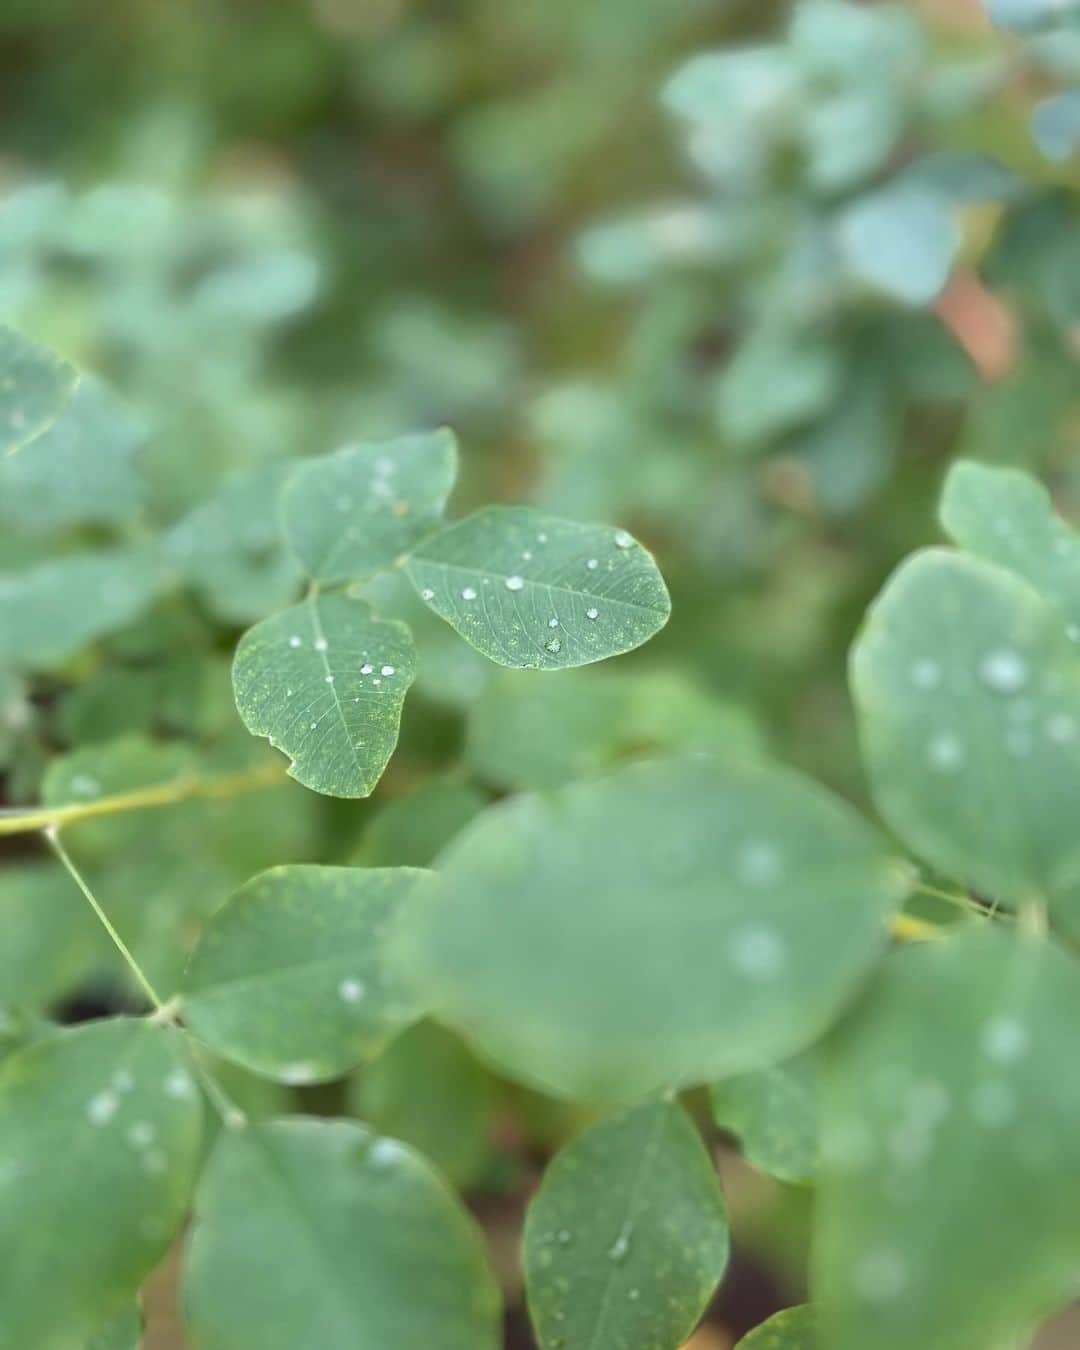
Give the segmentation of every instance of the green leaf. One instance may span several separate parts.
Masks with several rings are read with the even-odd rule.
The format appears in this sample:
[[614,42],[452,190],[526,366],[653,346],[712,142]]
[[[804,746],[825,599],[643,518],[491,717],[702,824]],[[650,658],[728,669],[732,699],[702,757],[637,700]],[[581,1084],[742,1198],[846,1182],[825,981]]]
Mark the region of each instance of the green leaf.
[[721,431],[738,449],[752,449],[778,434],[792,431],[825,412],[837,394],[843,381],[843,363],[836,347],[817,336],[763,327],[740,345],[734,358],[723,372],[717,387],[717,414]]
[[0,1177],[4,1187],[0,1213],[0,1342],[39,1350],[66,1350],[122,1310],[166,1251],[183,1218],[199,1159],[202,1108],[183,1059],[179,1034],[143,1021],[118,1019],[93,1023],[39,1039],[0,1065]]
[[405,436],[390,441],[358,444],[296,467],[280,499],[285,538],[310,577],[323,584],[366,577],[392,565],[438,526],[457,473],[457,443],[451,431],[446,430]]
[[1080,1080],[1071,1068],[1080,1002],[1080,977],[1074,960],[1049,941],[1004,933],[990,925],[977,925],[953,938],[908,949],[891,959],[867,998],[828,1048],[822,1076],[822,1167],[815,1239],[815,1286],[832,1350],[941,1350],[1026,1343],[1039,1320],[1075,1296],[1080,1237],[1076,1216],[1080,1202]]
[[472,786],[449,777],[430,779],[404,795],[386,802],[366,826],[360,847],[351,861],[367,867],[428,867],[436,856],[487,803],[487,798]]
[[75,370],[50,351],[10,328],[0,325],[0,455],[11,454],[30,443],[59,418],[72,398],[78,379]]
[[944,288],[960,248],[960,231],[950,202],[926,188],[901,182],[861,197],[841,212],[837,224],[838,240],[851,275],[907,305],[917,306],[929,304]]
[[415,885],[428,874],[414,869],[364,869],[298,865],[274,868],[248,881],[206,924],[191,959],[183,985],[184,1016],[192,1031],[216,1052],[256,1072],[286,1083],[304,1083],[337,1078],[358,1062],[375,1054],[392,1036],[420,1014],[414,1001],[387,967],[381,940]]
[[41,531],[58,530],[77,523],[113,524],[133,518],[142,506],[143,489],[135,458],[144,438],[141,424],[105,386],[94,380],[82,378],[66,411],[34,440],[33,451],[0,461],[0,518],[22,530]]
[[293,1350],[305,1344],[324,1350],[355,1350],[359,1347],[429,1347],[433,1350],[494,1350],[498,1344],[499,1295],[476,1226],[446,1186],[413,1150],[355,1124],[294,1118],[221,1137],[199,1189],[184,1278],[184,1309],[192,1341],[203,1350]]
[[495,1080],[455,1035],[431,1021],[420,1022],[406,1029],[360,1075],[354,1096],[358,1113],[379,1129],[411,1145],[426,1157],[456,1186],[468,1186],[476,1182],[493,1155],[491,1133],[496,1095]]
[[246,633],[238,644],[233,671],[234,690],[238,709],[247,729],[291,757],[289,773],[307,787],[328,795],[353,798],[370,795],[396,746],[402,705],[415,675],[415,650],[410,633],[402,623],[377,621],[366,603],[339,595],[317,596],[262,621]]
[[143,1328],[143,1320],[137,1304],[112,1318],[104,1328],[85,1343],[85,1350],[139,1350]]
[[827,1026],[884,946],[887,918],[900,897],[896,871],[873,831],[841,804],[796,776],[771,768],[714,764],[702,757],[631,766],[598,782],[572,785],[543,796],[523,796],[488,809],[442,854],[433,883],[418,890],[403,915],[399,948],[436,1016],[460,1030],[512,1075],[562,1095],[588,1100],[624,1100],[761,1067],[802,1049]]
[[572,672],[555,682],[536,672],[500,672],[472,709],[467,724],[465,757],[475,774],[497,786],[515,789],[549,788],[612,767],[620,758],[656,749],[706,751],[725,760],[757,757],[761,752],[760,736],[744,709],[711,698],[693,682],[674,672],[626,672],[606,670]]
[[63,868],[47,864],[11,861],[0,872],[0,932],[4,933],[0,950],[0,1004],[44,1012],[54,1000],[70,992],[104,951],[95,920]]
[[817,1332],[819,1321],[817,1310],[810,1305],[801,1305],[781,1311],[753,1330],[739,1342],[735,1350],[821,1350]]
[[1035,106],[1032,116],[1032,131],[1039,148],[1048,159],[1061,162],[1069,160],[1080,150],[1080,90],[1068,90],[1051,98],[1042,100]]
[[717,1124],[736,1135],[748,1160],[767,1174],[787,1182],[806,1183],[813,1179],[817,1165],[817,1086],[814,1065],[809,1055],[747,1075],[741,1075],[713,1085],[710,1091],[713,1115]]
[[989,14],[992,21],[1000,26],[1023,32],[1036,31],[1041,28],[1056,26],[1069,16],[1080,12],[1079,0],[987,0]]
[[474,647],[500,666],[562,670],[600,660],[639,647],[665,625],[670,612],[670,598],[652,556],[625,531],[567,521],[524,507],[491,507],[457,522],[421,545],[406,562],[406,572],[426,603]]
[[70,554],[41,564],[25,572],[0,574],[0,665],[9,664],[17,668],[50,670],[64,664],[90,641],[130,624],[146,610],[161,587],[161,580],[156,558],[147,550],[132,549]]
[[1022,580],[994,564],[943,550],[930,550],[907,560],[888,582],[853,649],[851,674],[863,749],[877,805],[888,823],[914,852],[943,874],[963,880],[980,894],[1009,905],[1046,901],[1070,928],[1080,927],[1080,846],[1072,801],[1060,787],[1080,775],[1080,659],[1059,614]]
[[163,541],[164,555],[217,618],[231,624],[250,622],[294,597],[302,574],[280,536],[277,515],[278,498],[293,466],[283,463],[273,463],[235,474],[217,493],[199,505],[170,530]]
[[1027,581],[1044,599],[1060,611],[1074,640],[1080,637],[1080,537],[1055,514],[1049,493],[1034,477],[1016,470],[993,468],[971,461],[959,461],[951,467],[944,488],[940,512],[942,526],[951,538],[966,551],[1010,570]]
[[556,1155],[527,1211],[524,1236],[524,1261],[530,1310],[542,1350],[564,1347],[632,1347],[636,1350],[675,1350],[690,1336],[723,1274],[730,1247],[721,1187],[700,1137],[682,1109],[672,1102],[640,1105],[594,1124]]

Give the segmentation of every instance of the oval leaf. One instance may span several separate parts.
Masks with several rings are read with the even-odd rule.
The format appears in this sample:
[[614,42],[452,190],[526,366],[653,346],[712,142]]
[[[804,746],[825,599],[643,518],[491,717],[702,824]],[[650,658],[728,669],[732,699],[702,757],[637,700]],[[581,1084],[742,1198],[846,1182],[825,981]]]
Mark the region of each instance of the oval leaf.
[[293,1350],[305,1344],[325,1350],[413,1346],[433,1350],[496,1350],[499,1298],[476,1227],[450,1191],[421,1158],[406,1147],[356,1124],[296,1119],[255,1127],[220,1139],[198,1193],[184,1276],[184,1307],[193,1342],[203,1350]]
[[714,1169],[696,1130],[678,1104],[661,1102],[636,1107],[593,1125],[561,1151],[551,1163],[526,1215],[524,1257],[530,1310],[542,1348],[632,1346],[637,1350],[674,1350],[687,1339],[700,1318],[727,1264],[729,1240],[723,1199]]
[[430,433],[404,436],[391,441],[357,444],[296,468],[282,495],[281,512],[287,542],[312,579],[324,583],[367,577],[395,563],[438,525],[457,474],[457,445],[452,432],[446,429]]
[[8,327],[0,326],[0,455],[13,453],[31,442],[58,419],[71,401],[78,379],[75,370],[46,348]]
[[1080,977],[1074,960],[1047,940],[1018,938],[983,923],[954,938],[907,949],[892,958],[867,1000],[831,1043],[822,1070],[822,1167],[815,1239],[815,1284],[831,1350],[934,1350],[1026,1344],[1039,1319],[1075,1295],[1080,1239],[1076,1217],[1080,1203],[1080,1077],[1075,1070],[1074,1028],[1080,1018]]
[[815,1309],[809,1305],[802,1305],[784,1310],[770,1318],[739,1341],[736,1350],[822,1350],[817,1334],[819,1320]]
[[184,1066],[178,1033],[141,1021],[116,1018],[49,1035],[2,1062],[0,1072],[0,1344],[44,1350],[67,1350],[119,1313],[166,1250],[185,1213],[199,1158],[202,1110],[195,1087]]
[[737,1135],[746,1158],[764,1172],[781,1180],[799,1183],[809,1182],[815,1176],[817,1160],[817,1121],[816,1076],[811,1057],[805,1056],[752,1074],[739,1076],[713,1085],[710,1094],[715,1123]]
[[898,874],[873,831],[844,806],[795,776],[773,768],[722,766],[698,758],[634,766],[604,779],[510,801],[488,809],[442,854],[436,878],[416,892],[403,917],[400,950],[436,1015],[474,1039],[481,1049],[515,1076],[566,1096],[599,1100],[629,1099],[758,1067],[800,1050],[823,1030],[885,944],[887,917],[899,899]]
[[919,187],[900,183],[860,198],[842,212],[838,225],[838,239],[851,275],[909,305],[928,305],[945,286],[960,247],[960,232],[950,203],[933,193]]
[[186,1024],[214,1051],[258,1073],[290,1084],[334,1079],[378,1050],[420,1012],[384,961],[382,935],[417,882],[429,874],[413,869],[365,869],[298,865],[269,869],[242,887],[205,925],[183,981],[183,1005]]
[[316,596],[259,623],[242,636],[232,670],[237,709],[250,732],[268,737],[270,744],[292,758],[288,772],[305,786],[328,795],[353,798],[370,795],[396,746],[403,699],[415,676],[415,650],[409,630],[401,623],[376,620],[367,604],[341,595]]
[[421,545],[406,562],[406,573],[426,603],[472,645],[500,666],[561,670],[600,660],[638,647],[663,627],[671,611],[665,584],[650,554],[624,531],[562,520],[525,507],[492,507],[460,520]]
[[985,897],[1007,904],[1047,901],[1074,930],[1080,923],[1080,844],[1073,801],[1060,785],[1080,778],[1080,659],[1060,617],[1022,580],[991,563],[936,549],[907,561],[887,584],[852,652],[852,682],[863,748],[877,804],[885,818],[912,850],[944,874],[964,880]]

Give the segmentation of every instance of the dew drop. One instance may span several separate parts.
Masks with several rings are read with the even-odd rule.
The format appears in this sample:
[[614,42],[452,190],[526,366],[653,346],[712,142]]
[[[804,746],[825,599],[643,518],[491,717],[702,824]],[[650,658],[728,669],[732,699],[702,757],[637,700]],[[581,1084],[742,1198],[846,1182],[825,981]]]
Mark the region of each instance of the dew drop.
[[334,674],[328,674],[324,677],[326,684],[333,684],[335,679]]
[[565,1246],[571,1244],[573,1235],[569,1229],[561,1229],[556,1234],[556,1241],[561,1245]]
[[381,675],[385,677],[392,677],[396,672],[396,668],[392,665],[386,664],[381,667]]
[[1020,654],[1010,648],[1001,648],[988,653],[979,664],[978,674],[983,683],[994,692],[1007,695],[1016,693],[1024,687],[1028,679],[1028,665]]
[[784,946],[779,936],[769,928],[758,925],[749,925],[736,932],[732,937],[729,947],[730,958],[735,967],[744,974],[755,979],[770,979],[778,975],[785,963]]
[[339,996],[346,1003],[357,1003],[363,998],[365,991],[365,986],[362,980],[354,978],[346,978],[341,981],[338,987]]
[[881,1249],[865,1255],[857,1264],[855,1270],[855,1288],[860,1297],[866,1302],[887,1302],[899,1297],[907,1286],[907,1274],[905,1264],[896,1253],[888,1249]]
[[476,599],[478,594],[475,588],[468,586],[462,589],[461,594],[462,598],[467,601],[471,601]]
[[544,644],[545,648],[549,653],[556,654],[560,652],[562,648],[562,643],[559,637],[555,636],[548,639]]
[[911,669],[911,679],[916,688],[927,690],[934,689],[941,684],[942,672],[939,663],[931,658],[924,658],[915,662]]
[[593,571],[597,569],[599,565],[598,559],[594,558],[589,558],[586,563],[587,570]]
[[1074,740],[1077,736],[1078,726],[1076,719],[1068,713],[1058,713],[1049,718],[1046,725],[1047,736],[1054,742],[1058,744],[1066,744]]
[[435,593],[433,589],[429,588],[424,588],[421,592],[421,596],[426,601],[430,601],[434,599]]
[[622,1264],[629,1256],[631,1245],[631,1235],[629,1229],[624,1229],[617,1237],[608,1251],[608,1257],[615,1264]]
[[312,730],[318,729],[317,728],[318,723],[313,721],[309,725],[309,729]]
[[956,770],[963,764],[964,752],[962,744],[956,736],[947,732],[940,732],[932,737],[927,748],[927,758],[931,768],[938,772],[947,773]]
[[779,852],[774,845],[765,840],[751,839],[741,845],[736,856],[736,869],[740,880],[751,885],[760,886],[772,884],[779,878],[782,872],[782,862]]
[[369,675],[373,673],[375,667],[370,663],[365,663],[360,668],[360,673],[363,675]]
[[86,1114],[90,1123],[96,1126],[102,1126],[108,1123],[116,1113],[120,1104],[119,1099],[113,1091],[105,1090],[95,1095],[87,1105]]
[[133,1148],[146,1148],[153,1142],[156,1136],[156,1130],[152,1123],[145,1121],[138,1121],[129,1126],[126,1137]]
[[627,532],[623,530],[618,530],[614,536],[614,542],[617,547],[621,549],[629,548],[633,545],[634,541],[631,535]]
[[367,1153],[368,1158],[376,1167],[390,1167],[398,1163],[405,1156],[405,1149],[395,1140],[385,1137],[376,1138]]
[[546,543],[548,540],[548,536],[546,532],[539,532],[537,536],[537,541],[542,544]]
[[509,576],[505,581],[505,585],[508,590],[516,592],[522,590],[524,586],[524,579],[518,575]]
[[317,1071],[314,1066],[306,1062],[294,1062],[282,1066],[280,1072],[281,1081],[289,1085],[297,1086],[311,1083],[317,1076]]
[[131,1091],[134,1086],[134,1077],[127,1069],[120,1069],[115,1072],[112,1079],[112,1084],[116,1091],[123,1093]]
[[525,561],[530,561],[533,557],[533,553],[529,550],[524,550],[521,555],[522,559]]
[[184,1100],[192,1098],[194,1094],[194,1084],[190,1076],[184,1071],[179,1068],[170,1072],[164,1081],[164,1090],[167,1096],[177,1100]]
[[299,648],[302,642],[301,638],[297,635],[294,634],[289,637],[288,644],[291,648]]
[[1013,1017],[1003,1015],[993,1018],[984,1025],[980,1037],[980,1045],[983,1053],[986,1057],[999,1063],[1013,1062],[1023,1057],[1029,1046],[1029,1034],[1023,1024]]
[[598,618],[599,612],[596,607],[591,607],[586,610],[586,617],[590,620],[595,620]]
[[630,1301],[637,1301],[640,1297],[640,1290],[635,1287],[629,1290],[627,1296]]
[[313,645],[315,650],[321,653],[328,651],[328,641],[324,638],[321,637],[316,639]]

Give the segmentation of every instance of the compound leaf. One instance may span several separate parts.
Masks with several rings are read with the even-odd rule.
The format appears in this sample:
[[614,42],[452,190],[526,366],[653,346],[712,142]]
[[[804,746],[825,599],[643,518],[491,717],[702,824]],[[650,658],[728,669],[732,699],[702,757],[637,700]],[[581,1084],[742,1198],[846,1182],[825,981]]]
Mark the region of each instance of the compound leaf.
[[459,521],[421,544],[406,562],[406,572],[426,603],[474,647],[500,666],[561,670],[604,659],[640,646],[664,626],[671,610],[667,589],[651,555],[625,531],[567,521],[524,507],[491,507]]
[[452,432],[444,429],[435,432],[405,436],[390,441],[358,444],[304,464],[295,469],[282,495],[281,510],[286,540],[310,577],[321,583],[363,578],[393,565],[438,525],[457,474],[457,445]]
[[202,1350],[294,1350],[301,1345],[317,1345],[323,1350],[354,1350],[358,1347],[424,1346],[436,1350],[495,1350],[498,1344],[499,1294],[474,1223],[444,1183],[419,1156],[406,1146],[352,1123],[291,1118],[221,1137],[199,1189],[184,1278],[184,1306],[192,1340]]
[[235,700],[244,723],[252,734],[266,736],[271,745],[291,757],[289,772],[298,781],[317,792],[340,797],[364,797],[372,792],[396,745],[402,706],[415,674],[415,650],[410,632],[403,624],[376,620],[367,603],[340,595],[315,596],[257,624],[245,634],[238,645],[233,670]]
[[636,1350],[674,1350],[690,1336],[724,1271],[729,1251],[728,1227],[719,1183],[700,1136],[680,1106],[669,1101],[637,1106],[594,1124],[563,1148],[550,1164],[525,1216],[524,1257],[530,1311],[543,1350],[571,1347],[632,1347]]
[[388,967],[383,955],[383,935],[414,886],[428,874],[412,868],[370,869],[299,865],[274,868],[248,881],[205,925],[184,979],[183,1002],[186,1024],[215,1052],[259,1073],[288,1084],[334,1079],[377,1051],[400,1029],[419,1015],[414,1002]]

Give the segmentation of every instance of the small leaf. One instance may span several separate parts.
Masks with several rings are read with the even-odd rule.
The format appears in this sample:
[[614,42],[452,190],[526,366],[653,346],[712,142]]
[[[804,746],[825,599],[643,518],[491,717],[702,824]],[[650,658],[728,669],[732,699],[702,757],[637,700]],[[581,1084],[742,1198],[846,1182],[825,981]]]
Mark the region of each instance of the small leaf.
[[730,1247],[721,1187],[700,1137],[680,1106],[662,1101],[636,1107],[596,1123],[562,1149],[549,1166],[526,1215],[524,1257],[530,1311],[542,1349],[632,1346],[636,1350],[674,1350],[690,1337],[723,1273]]
[[406,573],[428,605],[473,646],[501,666],[558,670],[600,660],[639,647],[665,625],[670,612],[670,598],[652,556],[624,531],[562,520],[525,507],[492,507],[459,521],[419,546],[406,563]]
[[83,377],[63,415],[35,439],[32,451],[0,461],[0,518],[28,532],[58,530],[77,523],[114,524],[136,516],[142,504],[143,489],[135,458],[145,436],[139,422],[102,383]]
[[817,1205],[814,1281],[829,1350],[951,1350],[1027,1343],[1039,1320],[1074,1297],[1080,1245],[1076,1216],[1080,1200],[1080,1079],[1073,1068],[1075,1026],[1080,1015],[1080,977],[1074,960],[1049,941],[1015,936],[983,923],[945,940],[904,950],[889,960],[867,998],[826,1047],[822,1076],[822,1174]]
[[919,186],[900,183],[861,197],[841,213],[837,225],[838,239],[852,275],[905,304],[916,306],[929,304],[944,288],[960,248],[960,230],[949,203],[936,193]]
[[490,1136],[496,1099],[496,1081],[454,1034],[428,1020],[407,1028],[361,1073],[355,1093],[358,1113],[381,1130],[411,1145],[426,1157],[456,1186],[473,1185],[492,1158],[494,1146]]
[[943,874],[962,880],[982,895],[1011,906],[1044,901],[1074,931],[1080,923],[1080,846],[1073,803],[1060,786],[1080,776],[1080,659],[1059,614],[1017,576],[993,564],[944,550],[930,550],[907,560],[887,583],[853,649],[851,675],[863,750],[877,804],[887,822],[915,853]]
[[1034,477],[1016,470],[994,468],[971,461],[959,461],[951,467],[944,488],[940,510],[941,524],[952,539],[966,551],[1008,569],[1027,581],[1047,602],[1056,607],[1067,622],[1070,635],[1080,639],[1080,537],[1055,514],[1049,493]]
[[817,1335],[819,1319],[816,1309],[809,1305],[801,1305],[781,1311],[753,1330],[737,1343],[736,1350],[823,1350]]
[[294,597],[301,578],[301,571],[285,546],[278,529],[277,508],[279,495],[292,467],[284,463],[271,463],[233,475],[219,491],[195,508],[169,531],[163,542],[164,555],[217,618],[231,624],[248,623]]
[[115,1018],[42,1037],[0,1064],[0,1343],[39,1350],[65,1350],[123,1309],[165,1252],[184,1216],[199,1159],[202,1107],[181,1053],[179,1033],[142,1021]]
[[357,444],[296,467],[282,495],[281,510],[286,540],[310,577],[323,584],[366,577],[391,566],[438,526],[457,473],[457,444],[451,431],[444,429],[437,432],[404,436],[391,441]]
[[899,900],[898,875],[873,831],[841,804],[797,777],[772,768],[725,765],[689,757],[632,766],[606,778],[503,802],[483,812],[443,854],[430,885],[417,889],[401,920],[400,952],[437,1017],[460,1030],[507,1073],[558,1094],[585,1100],[627,1100],[760,1067],[799,1051],[824,1030],[885,944],[886,919]]
[[217,1053],[253,1071],[289,1084],[336,1079],[363,1059],[373,1056],[392,1036],[420,1014],[417,1005],[387,967],[381,938],[417,882],[429,874],[413,869],[365,869],[298,865],[274,868],[248,881],[205,925],[190,962],[183,985],[184,1016],[192,1031]]
[[1032,116],[1032,131],[1039,148],[1048,159],[1061,162],[1069,160],[1080,150],[1080,90],[1069,90],[1048,99],[1040,101],[1034,108]]
[[787,1182],[806,1183],[814,1179],[817,1163],[817,1087],[814,1066],[808,1055],[751,1074],[734,1077],[713,1085],[710,1092],[715,1123],[737,1135],[747,1159],[767,1174]]
[[78,379],[75,370],[47,349],[9,327],[0,326],[0,455],[11,454],[30,443],[58,419],[71,401]]
[[33,670],[58,668],[94,639],[126,626],[142,614],[160,589],[161,578],[155,557],[146,550],[118,550],[67,555],[20,573],[0,573],[0,664]]
[[355,1350],[359,1347],[423,1347],[432,1350],[497,1350],[499,1294],[474,1223],[442,1181],[413,1150],[355,1124],[293,1118],[221,1137],[199,1189],[184,1278],[184,1308],[192,1342],[204,1350],[296,1350],[300,1346],[318,1346],[320,1350]]
[[401,623],[377,621],[366,603],[339,595],[317,596],[262,621],[242,636],[232,670],[237,707],[249,732],[267,737],[273,746],[293,758],[288,772],[305,786],[328,795],[351,798],[369,796],[395,748],[404,697],[415,676],[415,650],[409,630]]

